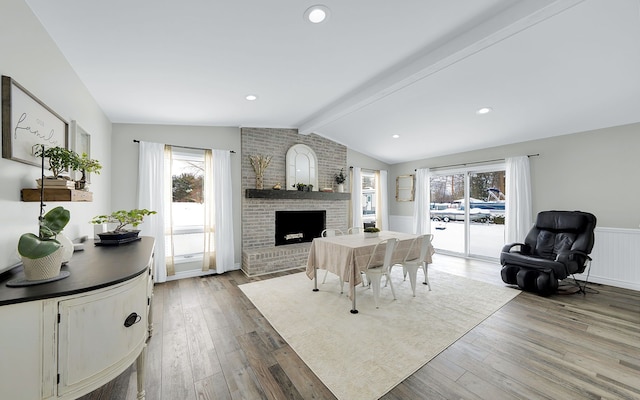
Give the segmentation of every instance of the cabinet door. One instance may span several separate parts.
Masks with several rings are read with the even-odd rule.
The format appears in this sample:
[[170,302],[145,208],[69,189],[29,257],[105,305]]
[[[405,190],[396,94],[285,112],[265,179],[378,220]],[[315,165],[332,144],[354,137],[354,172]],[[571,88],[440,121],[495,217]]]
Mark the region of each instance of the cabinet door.
[[59,311],[61,318],[59,326],[59,365],[60,381],[58,387],[58,396],[77,390],[98,387],[109,379],[114,378],[128,367],[136,358],[144,348],[147,330],[147,298],[148,274],[145,273],[122,285],[92,292],[87,295],[59,302]]
[[[41,388],[43,367],[42,363],[43,355],[43,332],[47,330],[43,326],[42,303],[35,301],[0,307],[0,339],[2,346],[0,365],[0,398],[7,399],[38,399],[42,397]],[[52,331],[52,324],[47,331]]]

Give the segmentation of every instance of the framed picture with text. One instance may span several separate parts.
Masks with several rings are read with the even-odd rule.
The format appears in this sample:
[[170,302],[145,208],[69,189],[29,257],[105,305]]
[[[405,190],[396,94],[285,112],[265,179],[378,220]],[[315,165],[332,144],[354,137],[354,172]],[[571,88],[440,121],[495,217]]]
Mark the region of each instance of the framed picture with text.
[[2,76],[1,87],[2,117],[2,157],[8,159],[40,167],[41,158],[34,156],[35,146],[42,145],[46,147],[60,147],[69,148],[68,138],[69,126],[65,120],[23,87],[8,76]]

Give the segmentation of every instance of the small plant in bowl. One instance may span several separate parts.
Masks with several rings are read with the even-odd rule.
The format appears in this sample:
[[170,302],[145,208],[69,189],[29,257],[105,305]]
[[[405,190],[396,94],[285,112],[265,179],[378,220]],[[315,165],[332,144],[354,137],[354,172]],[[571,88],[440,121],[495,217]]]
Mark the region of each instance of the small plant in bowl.
[[380,230],[379,228],[373,227],[368,227],[364,229],[364,236],[367,237],[378,237]]
[[133,209],[131,210],[121,210],[112,212],[110,215],[99,215],[94,217],[91,221],[92,224],[117,224],[114,230],[101,233],[97,233],[101,241],[105,244],[120,244],[132,241],[139,240],[138,235],[140,231],[133,229],[131,230],[125,229],[130,225],[135,228],[141,224],[146,216],[152,215],[158,212],[145,209]]

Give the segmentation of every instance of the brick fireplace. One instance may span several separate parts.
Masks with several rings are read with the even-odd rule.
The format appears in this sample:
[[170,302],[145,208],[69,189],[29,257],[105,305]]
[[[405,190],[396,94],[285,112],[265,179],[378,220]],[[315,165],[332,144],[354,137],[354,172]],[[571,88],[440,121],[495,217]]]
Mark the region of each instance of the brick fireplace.
[[[275,246],[275,227],[276,211],[305,211],[322,210],[326,212],[326,227],[346,230],[348,226],[349,195],[334,193],[298,193],[271,193],[271,188],[278,182],[284,187],[286,180],[285,169],[286,151],[295,144],[305,144],[315,151],[318,161],[318,184],[320,188],[329,187],[335,188],[333,177],[341,168],[346,168],[346,147],[316,135],[301,135],[294,129],[242,128],[242,189],[243,193],[242,210],[242,270],[249,276],[258,275],[305,266],[310,246],[309,242]],[[264,188],[270,192],[251,193],[246,189],[255,189],[255,174],[247,156],[256,154],[271,155],[272,160],[264,175]]]

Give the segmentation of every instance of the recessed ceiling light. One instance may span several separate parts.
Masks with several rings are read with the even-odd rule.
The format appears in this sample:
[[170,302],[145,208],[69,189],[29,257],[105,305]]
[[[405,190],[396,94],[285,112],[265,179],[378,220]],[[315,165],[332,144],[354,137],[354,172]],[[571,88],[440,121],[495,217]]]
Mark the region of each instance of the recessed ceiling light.
[[245,97],[245,99],[249,101],[253,101],[257,100],[258,97],[255,95],[250,94]]
[[484,107],[477,110],[476,113],[480,115],[486,114],[492,112],[492,108],[490,107]]
[[321,5],[315,5],[310,7],[305,11],[304,15],[304,19],[309,22],[316,24],[321,23],[327,20],[330,14],[328,7]]
[[400,137],[401,136],[397,134],[393,134],[395,135],[392,135],[392,138],[396,139]]

